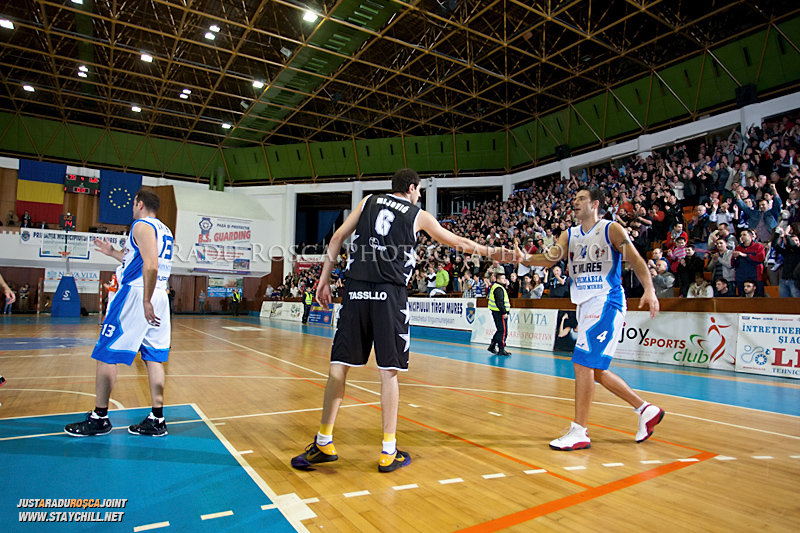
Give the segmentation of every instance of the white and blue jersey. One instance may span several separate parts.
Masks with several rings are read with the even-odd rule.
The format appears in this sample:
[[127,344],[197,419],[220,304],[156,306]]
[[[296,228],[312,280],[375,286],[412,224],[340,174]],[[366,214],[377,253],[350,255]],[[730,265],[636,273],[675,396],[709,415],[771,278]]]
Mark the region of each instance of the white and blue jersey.
[[165,291],[168,287],[167,282],[171,272],[173,245],[173,236],[171,230],[158,219],[151,217],[145,217],[134,221],[131,227],[130,236],[124,247],[122,264],[117,270],[117,279],[121,285],[129,285],[137,287],[143,287],[142,268],[143,264],[141,255],[133,237],[133,232],[136,224],[148,224],[156,231],[156,240],[159,252],[158,259],[158,276],[155,290]]
[[[166,362],[168,358],[171,339],[171,328],[168,297],[166,291],[171,269],[173,249],[173,235],[169,228],[156,218],[149,217],[135,220],[124,248],[122,265],[118,267],[116,272],[120,287],[108,308],[98,341],[92,353],[93,358],[109,364],[123,363],[130,365],[139,351],[144,361]],[[143,262],[139,248],[133,237],[133,230],[136,224],[148,224],[155,229],[158,248],[158,275],[155,289],[150,300],[156,316],[160,319],[160,326],[156,327],[148,323],[144,315],[143,303],[144,297],[143,272]]]
[[612,222],[601,218],[589,232],[584,232],[582,226],[571,227],[568,231],[568,243],[569,259],[568,268],[571,285],[570,291],[572,302],[579,305],[595,297],[607,296],[610,303],[620,308],[624,306],[625,299],[621,279],[622,255],[614,249],[609,237],[609,228]]
[[583,366],[604,370],[608,368],[613,357],[624,323],[626,308],[626,301],[621,281],[622,254],[613,248],[609,236],[609,227],[613,222],[601,219],[588,232],[584,232],[582,226],[571,227],[568,234],[568,244],[569,258],[568,268],[571,284],[571,299],[577,306],[576,312],[578,337],[573,355],[573,361]]

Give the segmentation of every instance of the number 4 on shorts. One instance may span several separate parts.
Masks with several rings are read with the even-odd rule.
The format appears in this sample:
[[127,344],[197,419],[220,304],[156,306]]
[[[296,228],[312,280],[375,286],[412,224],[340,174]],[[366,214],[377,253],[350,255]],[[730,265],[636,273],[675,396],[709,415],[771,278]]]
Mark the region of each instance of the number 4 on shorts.
[[601,343],[605,341],[608,331],[603,331],[603,332],[595,338]]

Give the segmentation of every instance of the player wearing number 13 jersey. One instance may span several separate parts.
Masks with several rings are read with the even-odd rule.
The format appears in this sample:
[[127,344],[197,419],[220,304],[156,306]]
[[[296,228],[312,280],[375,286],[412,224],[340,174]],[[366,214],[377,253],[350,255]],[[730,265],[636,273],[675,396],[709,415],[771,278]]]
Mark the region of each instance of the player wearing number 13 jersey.
[[621,268],[623,259],[630,262],[644,289],[644,294],[640,300],[640,308],[647,304],[653,319],[658,313],[659,305],[646,264],[633,246],[625,230],[617,223],[599,218],[599,211],[603,206],[603,194],[597,187],[589,187],[578,192],[573,200],[574,213],[579,225],[561,233],[557,244],[545,253],[531,256],[516,250],[525,265],[551,266],[563,259],[568,259],[568,269],[571,285],[571,298],[577,306],[576,312],[578,336],[573,355],[575,378],[575,419],[562,437],[551,442],[550,448],[567,451],[591,447],[587,431],[588,417],[596,381],[632,406],[640,419],[635,441],[643,443],[653,432],[653,428],[664,416],[663,410],[642,400],[620,377],[608,370],[623,328],[626,309],[625,297],[621,284]]
[[140,190],[133,200],[133,222],[129,237],[122,251],[114,249],[108,241],[96,239],[95,244],[99,251],[122,262],[116,273],[120,288],[110,305],[102,325],[100,336],[92,354],[97,361],[96,402],[95,410],[89,413],[84,421],[66,425],[65,430],[70,436],[83,437],[109,433],[113,429],[108,416],[108,404],[116,376],[116,364],[121,363],[131,365],[138,351],[148,369],[153,410],[143,422],[129,427],[129,432],[136,435],[163,436],[167,434],[163,413],[163,394],[165,379],[163,364],[168,359],[171,334],[169,304],[166,289],[171,270],[173,249],[173,235],[169,228],[155,217],[161,202],[153,192]]
[[433,216],[415,205],[420,197],[420,178],[412,169],[400,169],[392,178],[392,194],[371,195],[363,199],[332,237],[318,286],[317,300],[325,309],[331,301],[330,277],[336,257],[346,238],[353,233],[345,272],[346,280],[338,324],[333,343],[328,381],[326,387],[320,429],[314,440],[301,455],[294,457],[291,462],[294,468],[307,469],[316,464],[338,460],[333,443],[333,425],[344,394],[346,378],[349,368],[366,366],[373,344],[381,379],[381,405],[384,435],[379,465],[379,472],[390,472],[410,463],[410,454],[397,450],[395,438],[399,398],[397,372],[407,370],[410,341],[410,311],[407,304],[407,287],[416,263],[414,248],[418,231],[425,231],[430,237],[459,251],[478,254],[500,259],[505,251],[509,258],[513,252],[499,248],[489,249],[443,229]]

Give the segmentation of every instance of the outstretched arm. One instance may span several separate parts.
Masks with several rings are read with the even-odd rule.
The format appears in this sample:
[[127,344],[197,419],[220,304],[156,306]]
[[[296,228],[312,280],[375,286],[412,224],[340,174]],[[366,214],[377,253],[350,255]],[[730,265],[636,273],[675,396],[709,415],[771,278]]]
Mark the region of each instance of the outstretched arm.
[[545,252],[540,254],[528,254],[515,247],[515,256],[519,262],[527,266],[541,266],[550,268],[559,262],[567,258],[568,243],[568,230],[561,233],[557,242]]
[[609,228],[609,236],[612,246],[623,255],[623,259],[630,263],[637,277],[644,288],[644,294],[640,299],[639,309],[641,309],[646,302],[650,311],[651,318],[655,318],[661,308],[646,263],[633,245],[628,235],[622,227],[616,223],[612,223]]
[[462,252],[482,255],[501,262],[513,261],[515,256],[514,251],[500,247],[489,247],[476,243],[469,239],[457,235],[442,227],[434,217],[426,211],[420,211],[416,223],[415,231],[424,231],[435,240]]

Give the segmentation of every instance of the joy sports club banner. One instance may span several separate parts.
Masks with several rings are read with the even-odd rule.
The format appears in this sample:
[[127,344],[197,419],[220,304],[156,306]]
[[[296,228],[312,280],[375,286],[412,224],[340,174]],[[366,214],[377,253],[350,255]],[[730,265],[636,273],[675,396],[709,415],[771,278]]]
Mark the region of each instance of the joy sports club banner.
[[[552,309],[511,309],[508,318],[508,325],[507,346],[538,350],[552,351],[555,339],[558,310]],[[475,324],[472,330],[471,343],[489,344],[496,330],[494,321],[491,312],[486,308],[479,308],[476,313]]]
[[422,326],[471,331],[475,322],[476,310],[476,303],[474,299],[418,298],[408,298],[408,304],[410,315],[410,324],[414,326]]
[[768,315],[764,314],[752,315],[740,315],[739,332],[736,363],[736,371],[743,372],[800,379],[800,317],[787,315]]
[[637,311],[629,311],[626,315],[625,322],[614,357],[622,359],[707,368],[733,370],[737,355],[737,343],[738,315],[729,313],[660,313],[655,320],[651,319],[649,312]]

